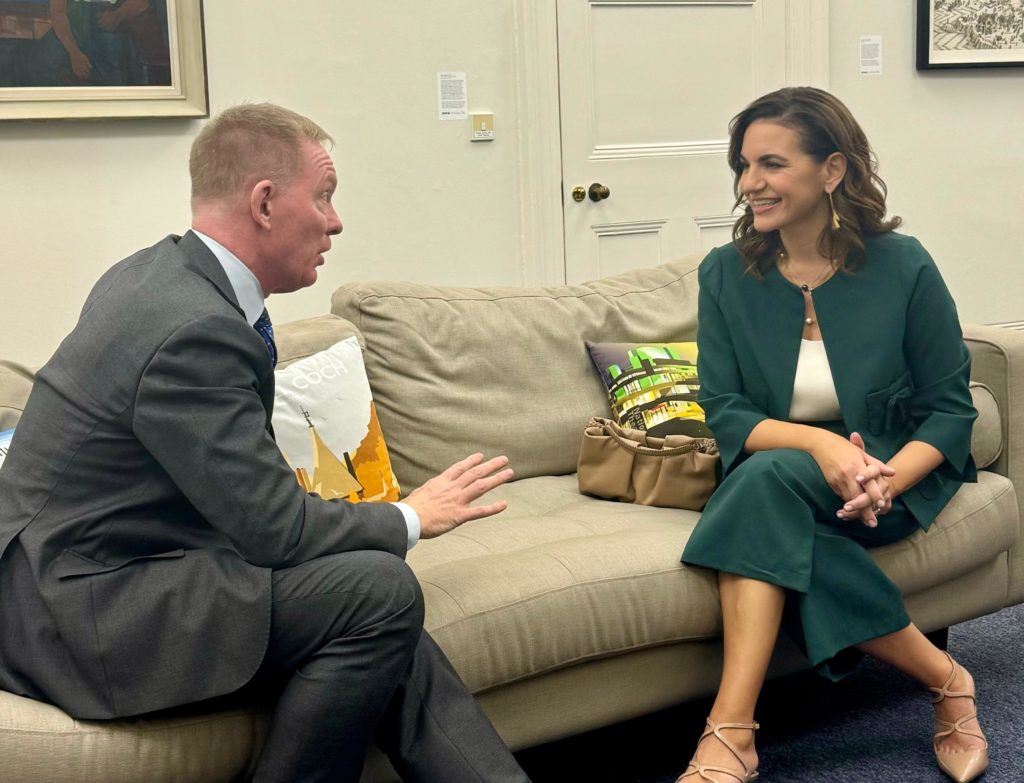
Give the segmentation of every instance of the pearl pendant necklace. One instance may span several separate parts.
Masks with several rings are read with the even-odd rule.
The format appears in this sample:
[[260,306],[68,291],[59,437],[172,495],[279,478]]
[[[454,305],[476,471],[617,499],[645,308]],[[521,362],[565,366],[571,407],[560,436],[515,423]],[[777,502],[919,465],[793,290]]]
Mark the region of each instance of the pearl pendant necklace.
[[[809,297],[812,291],[832,276],[836,269],[834,264],[830,264],[811,284],[805,283],[796,283],[796,281],[791,281],[798,285],[802,292]],[[778,255],[778,260],[781,264],[785,264],[788,260],[786,253],[780,249]],[[815,319],[809,315],[804,318],[805,327],[810,327],[815,323]],[[785,274],[782,276],[789,278]]]
[[[805,283],[800,285],[801,290],[808,295],[813,289],[809,285]],[[810,316],[805,316],[804,322],[806,326],[812,326],[816,320]]]

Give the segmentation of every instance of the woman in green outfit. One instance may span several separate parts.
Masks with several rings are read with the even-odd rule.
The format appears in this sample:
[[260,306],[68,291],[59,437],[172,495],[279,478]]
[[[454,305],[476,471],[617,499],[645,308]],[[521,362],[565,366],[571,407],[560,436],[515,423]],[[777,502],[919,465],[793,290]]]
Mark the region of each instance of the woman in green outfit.
[[785,628],[821,672],[836,679],[845,673],[837,654],[852,647],[887,661],[935,692],[935,754],[941,768],[954,780],[970,781],[982,773],[988,764],[987,744],[977,722],[972,676],[910,623],[899,592],[865,551],[927,528],[963,482],[976,479],[969,443],[975,413],[968,388],[970,363],[953,302],[931,258],[915,239],[892,232],[900,218],[885,219],[885,191],[866,137],[846,107],[832,95],[814,88],[786,88],[758,99],[731,121],[729,155],[738,202],[745,209],[734,230],[734,243],[712,251],[700,266],[698,357],[701,401],[721,449],[724,479],[707,506],[683,554],[683,562],[717,570],[724,625],[724,666],[720,688],[695,754],[679,782],[744,783],[757,777],[753,712],[780,626]]

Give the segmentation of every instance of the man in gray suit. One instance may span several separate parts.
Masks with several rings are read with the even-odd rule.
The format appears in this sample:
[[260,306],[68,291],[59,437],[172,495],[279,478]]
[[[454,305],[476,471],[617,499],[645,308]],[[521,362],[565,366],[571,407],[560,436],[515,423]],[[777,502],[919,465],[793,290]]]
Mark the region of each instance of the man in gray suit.
[[403,554],[417,541],[503,510],[505,504],[470,505],[511,476],[505,457],[470,456],[419,488],[400,504],[329,502],[302,491],[275,444],[271,427],[276,350],[263,299],[311,285],[341,223],[331,201],[337,182],[324,131],[308,119],[266,103],[233,108],[206,124],[191,152],[193,230],[140,251],[109,269],[89,295],[77,325],[38,376],[0,477],[0,689],[55,703],[77,718],[104,719],[150,712],[240,692],[276,696],[276,708],[255,781],[357,781],[371,739],[384,749],[406,781],[523,783],[527,779],[436,645],[422,629],[424,602]]

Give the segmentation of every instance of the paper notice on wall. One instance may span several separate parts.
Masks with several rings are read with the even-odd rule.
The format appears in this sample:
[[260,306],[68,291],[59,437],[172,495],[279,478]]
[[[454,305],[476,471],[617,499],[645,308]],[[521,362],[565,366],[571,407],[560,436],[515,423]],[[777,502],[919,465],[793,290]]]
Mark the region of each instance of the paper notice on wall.
[[860,75],[881,75],[883,71],[882,54],[882,38],[880,35],[860,36]]
[[466,79],[466,72],[438,72],[438,94],[439,120],[466,120],[468,116],[468,103]]

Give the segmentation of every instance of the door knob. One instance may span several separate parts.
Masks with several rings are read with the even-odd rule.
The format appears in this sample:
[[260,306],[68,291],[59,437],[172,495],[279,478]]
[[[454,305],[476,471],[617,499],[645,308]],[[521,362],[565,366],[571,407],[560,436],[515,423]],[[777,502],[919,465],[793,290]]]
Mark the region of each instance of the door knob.
[[589,197],[592,201],[597,202],[606,199],[610,196],[610,191],[608,187],[595,182],[589,188],[587,192]]

